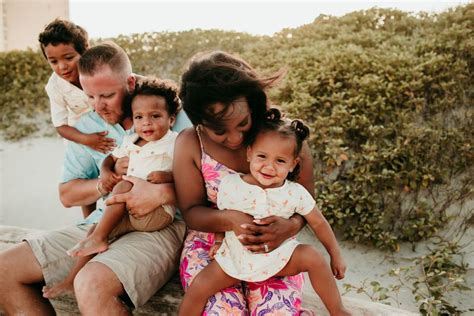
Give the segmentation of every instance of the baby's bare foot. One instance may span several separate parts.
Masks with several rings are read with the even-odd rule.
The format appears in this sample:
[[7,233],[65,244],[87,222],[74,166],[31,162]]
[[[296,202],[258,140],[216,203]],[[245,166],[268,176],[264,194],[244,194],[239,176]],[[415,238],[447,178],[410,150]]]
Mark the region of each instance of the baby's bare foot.
[[74,257],[82,257],[102,252],[108,249],[108,242],[105,240],[98,240],[89,236],[84,240],[75,245],[75,246],[67,251],[67,255]]
[[73,292],[73,284],[72,282],[62,281],[62,282],[55,284],[51,286],[46,286],[42,287],[43,297],[50,299],[51,299],[68,294],[72,294]]

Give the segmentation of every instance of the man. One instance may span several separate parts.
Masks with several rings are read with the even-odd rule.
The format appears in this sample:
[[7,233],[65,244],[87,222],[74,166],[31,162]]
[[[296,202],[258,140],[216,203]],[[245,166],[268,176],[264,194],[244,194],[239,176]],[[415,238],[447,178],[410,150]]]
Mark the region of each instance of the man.
[[[142,305],[170,278],[178,265],[179,252],[185,231],[185,224],[179,220],[161,231],[151,233],[135,232],[123,236],[111,244],[108,250],[95,256],[77,275],[74,281],[74,290],[80,311],[85,315],[123,315],[131,313],[120,298],[124,298],[135,307]],[[42,297],[40,283],[53,284],[63,279],[72,267],[74,261],[65,252],[84,238],[92,220],[101,212],[95,211],[84,224],[50,232],[37,238],[31,238],[7,250],[0,253],[0,304],[8,314],[54,315],[54,310],[50,302]],[[132,127],[132,119],[123,111],[127,96],[134,89],[137,78],[132,73],[130,62],[125,52],[114,43],[104,43],[88,50],[79,61],[80,81],[83,89],[93,104],[95,111],[83,115],[75,127],[84,133],[92,133],[106,130],[111,138],[120,143],[124,135],[129,133]],[[68,143],[63,171],[63,180],[60,186],[60,199],[66,207],[92,204],[106,194],[98,178],[100,165],[105,155],[80,144]],[[131,193],[136,199],[129,207],[132,214],[142,215],[160,205],[174,203],[174,190],[170,184],[150,184],[133,178],[126,177],[136,184]],[[190,124],[183,112],[179,114],[174,129],[178,132]],[[137,205],[136,196],[143,197],[143,205]],[[120,196],[113,200],[121,203]]]

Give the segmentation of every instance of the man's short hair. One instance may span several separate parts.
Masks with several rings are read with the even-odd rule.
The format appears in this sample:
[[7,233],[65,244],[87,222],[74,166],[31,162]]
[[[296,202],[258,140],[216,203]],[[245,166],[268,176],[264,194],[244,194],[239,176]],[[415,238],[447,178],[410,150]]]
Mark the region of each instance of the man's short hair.
[[38,38],[43,55],[46,57],[44,50],[46,46],[51,45],[55,46],[59,44],[68,44],[72,45],[77,52],[81,55],[86,51],[89,46],[88,35],[87,31],[78,25],[66,20],[60,19],[55,19],[47,25],[43,31],[39,34]]
[[132,68],[131,63],[125,51],[118,45],[110,41],[96,45],[87,50],[81,57],[78,64],[79,73],[92,76],[96,73],[98,69],[105,65],[109,66],[114,73],[123,74],[128,77],[132,72]]

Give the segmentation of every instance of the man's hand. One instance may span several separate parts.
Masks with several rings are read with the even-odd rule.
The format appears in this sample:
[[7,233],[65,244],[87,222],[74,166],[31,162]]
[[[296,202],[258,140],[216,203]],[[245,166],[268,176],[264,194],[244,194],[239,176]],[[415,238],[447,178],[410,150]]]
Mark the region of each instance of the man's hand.
[[130,215],[137,217],[141,217],[151,212],[160,206],[165,204],[172,205],[176,205],[176,198],[173,184],[154,184],[133,176],[122,176],[123,180],[127,180],[133,184],[132,189],[128,192],[114,195],[106,200],[106,205],[110,205],[120,203],[126,203]]
[[84,140],[82,143],[96,151],[102,152],[103,153],[107,153],[114,149],[116,145],[114,139],[106,137],[108,133],[108,131],[101,131],[103,132],[99,132],[90,134],[83,134]]

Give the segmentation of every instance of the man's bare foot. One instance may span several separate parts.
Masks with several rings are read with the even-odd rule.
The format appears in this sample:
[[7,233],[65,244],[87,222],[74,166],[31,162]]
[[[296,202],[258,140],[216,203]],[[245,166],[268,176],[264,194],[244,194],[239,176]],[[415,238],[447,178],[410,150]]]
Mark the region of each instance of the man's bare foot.
[[73,292],[73,283],[65,280],[63,281],[55,284],[51,286],[44,286],[42,289],[44,299],[45,298],[51,299],[68,294],[72,294]]
[[81,241],[72,248],[67,251],[67,254],[72,257],[82,257],[102,252],[108,249],[108,244],[107,240],[100,240],[93,238],[91,234],[85,239]]

